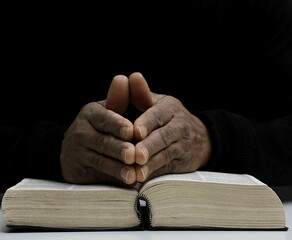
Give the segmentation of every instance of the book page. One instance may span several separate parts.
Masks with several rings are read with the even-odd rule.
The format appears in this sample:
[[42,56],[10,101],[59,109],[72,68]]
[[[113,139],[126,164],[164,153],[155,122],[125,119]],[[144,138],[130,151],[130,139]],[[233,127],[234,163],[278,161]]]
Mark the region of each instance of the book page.
[[[93,184],[84,184],[86,185],[78,184],[74,184],[59,182],[48,180],[36,179],[26,178],[14,186],[9,189],[25,189],[29,189],[33,190],[34,189],[55,190],[81,190],[79,191],[86,190],[120,190],[123,188],[109,185]],[[128,189],[126,188],[124,189],[136,191],[135,189]]]
[[204,181],[209,182],[229,183],[236,184],[253,184],[251,185],[258,184],[265,184],[263,183],[254,177],[250,175],[246,174],[239,174],[225,173],[215,172],[201,171],[196,172],[199,174]]
[[144,184],[140,191],[141,197],[145,199],[148,206],[150,222],[150,226],[154,228],[202,227],[237,228],[245,229],[274,228],[283,228],[285,225],[285,215],[283,207],[280,200],[276,194],[265,184],[250,175],[218,172],[200,171],[177,174],[169,174],[154,178]]
[[101,184],[73,184],[62,182],[39,179],[26,178],[6,191],[2,203],[3,210],[7,225],[16,226],[20,226],[58,228],[78,228],[108,229],[135,228],[140,226],[140,220],[135,207],[137,199],[137,189]]
[[237,184],[242,184],[246,185],[250,184],[255,185],[265,185],[262,182],[250,175],[244,174],[223,173],[219,172],[198,171],[194,171],[196,172],[177,174],[169,174],[157,177],[153,179],[146,183],[153,183],[161,181],[170,180],[181,181],[179,180],[186,181],[194,181],[207,182]]

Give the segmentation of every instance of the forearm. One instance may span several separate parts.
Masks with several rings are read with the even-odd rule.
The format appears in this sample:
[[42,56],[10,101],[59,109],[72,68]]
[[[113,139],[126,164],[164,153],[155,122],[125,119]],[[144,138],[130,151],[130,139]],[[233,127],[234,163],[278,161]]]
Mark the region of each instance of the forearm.
[[271,184],[285,184],[292,183],[292,179],[291,175],[292,169],[292,115],[264,122],[256,121],[252,121],[242,116],[221,110],[207,111],[200,114],[200,118],[206,125],[210,134],[212,142],[212,155],[205,169],[215,171],[219,171],[251,174],[265,182]]
[[0,176],[1,180],[0,190],[3,191],[20,180],[25,177],[38,178],[43,178],[55,180],[62,180],[60,164],[60,154],[61,144],[65,130],[65,128],[52,123],[43,122],[38,124],[32,129],[25,130],[21,129],[21,130],[14,127],[1,127],[1,150],[2,148],[1,167],[2,171]]

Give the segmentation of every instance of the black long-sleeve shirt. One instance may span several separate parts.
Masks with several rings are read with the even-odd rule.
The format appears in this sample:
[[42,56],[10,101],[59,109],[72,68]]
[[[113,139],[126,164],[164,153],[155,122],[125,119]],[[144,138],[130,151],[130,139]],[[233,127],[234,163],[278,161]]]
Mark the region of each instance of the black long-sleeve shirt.
[[[138,70],[145,76],[153,92],[171,95],[181,100],[188,110],[198,116],[206,125],[210,133],[212,144],[212,157],[204,169],[208,170],[243,173],[249,173],[269,184],[285,184],[292,183],[292,45],[292,0],[186,0],[152,4],[147,1],[141,1],[114,3],[110,2],[92,7],[72,6],[40,6],[37,11],[26,7],[24,12],[22,6],[7,9],[4,52],[4,77],[1,89],[1,126],[0,130],[1,162],[0,186],[2,191],[24,177],[35,177],[62,180],[59,158],[63,134],[83,105],[89,102],[104,99],[111,80],[115,74],[129,74]],[[133,120],[138,113],[134,111],[129,111],[127,116]]]

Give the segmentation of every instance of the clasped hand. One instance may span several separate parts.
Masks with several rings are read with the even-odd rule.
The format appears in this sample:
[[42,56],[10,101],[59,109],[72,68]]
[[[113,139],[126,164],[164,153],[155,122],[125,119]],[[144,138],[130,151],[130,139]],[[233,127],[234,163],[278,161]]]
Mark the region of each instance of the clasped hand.
[[[81,184],[98,183],[107,183],[123,185],[131,185],[137,182],[143,182],[156,176],[171,173],[181,173],[194,171],[206,164],[211,154],[211,144],[208,132],[204,124],[195,116],[188,111],[179,100],[171,96],[151,92],[145,78],[139,73],[133,73],[128,77],[121,75],[115,76],[110,86],[106,99],[101,101],[89,103],[82,107],[79,113],[64,135],[60,158],[63,177],[68,182]],[[142,113],[133,123],[123,116],[130,103]],[[135,146],[132,140],[136,140]]]

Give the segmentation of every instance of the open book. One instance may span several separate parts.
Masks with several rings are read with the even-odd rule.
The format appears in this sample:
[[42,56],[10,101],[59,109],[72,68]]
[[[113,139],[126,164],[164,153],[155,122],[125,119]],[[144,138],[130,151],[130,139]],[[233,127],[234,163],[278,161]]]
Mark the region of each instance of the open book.
[[143,184],[140,189],[124,188],[107,185],[80,185],[36,179],[25,179],[5,192],[2,202],[2,209],[8,227],[30,227],[64,229],[94,229],[98,230],[131,229],[143,230],[168,229],[243,229],[270,230],[286,230],[285,224],[285,212],[281,201],[274,191],[264,183],[249,175],[212,172],[197,171],[192,173],[178,174],[169,174],[155,178]]

